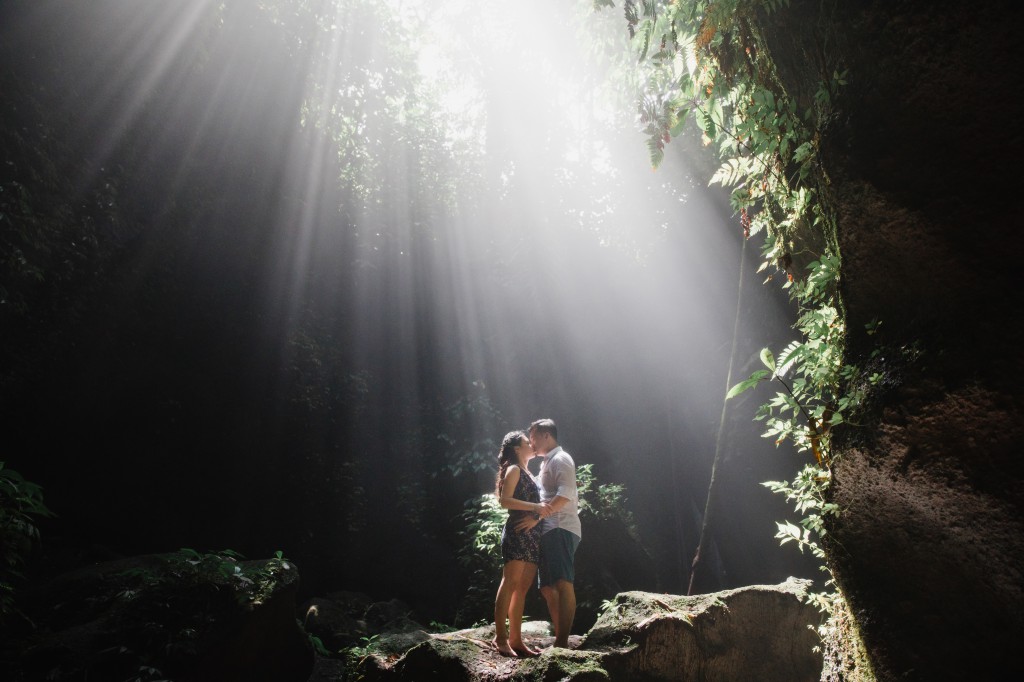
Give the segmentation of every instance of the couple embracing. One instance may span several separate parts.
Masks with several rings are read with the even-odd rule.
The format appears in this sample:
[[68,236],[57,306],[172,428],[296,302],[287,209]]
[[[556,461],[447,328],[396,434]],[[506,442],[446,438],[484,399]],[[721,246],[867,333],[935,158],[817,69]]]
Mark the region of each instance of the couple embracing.
[[[495,492],[502,507],[511,510],[502,532],[501,550],[504,563],[502,578],[495,602],[495,632],[494,647],[504,656],[533,656],[540,653],[523,642],[521,628],[526,595],[535,577],[547,605],[555,637],[554,646],[566,648],[576,608],[574,585],[574,555],[581,538],[574,459],[558,445],[556,424],[550,419],[541,419],[532,423],[527,431],[512,431],[504,437],[498,458],[499,466]],[[535,456],[544,458],[537,478],[530,474],[526,464]]]

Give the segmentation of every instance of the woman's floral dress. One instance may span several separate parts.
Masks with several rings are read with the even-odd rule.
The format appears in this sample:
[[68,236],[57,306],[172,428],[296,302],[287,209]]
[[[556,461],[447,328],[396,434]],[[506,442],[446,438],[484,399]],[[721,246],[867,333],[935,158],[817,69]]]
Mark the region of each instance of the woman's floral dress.
[[[521,510],[511,510],[501,533],[501,551],[504,562],[519,560],[534,563],[539,563],[539,542],[540,534],[538,525],[526,531],[516,531],[515,525],[524,518],[536,516],[533,512]],[[517,499],[535,503],[540,503],[539,489],[532,476],[528,472],[522,471],[512,496]]]

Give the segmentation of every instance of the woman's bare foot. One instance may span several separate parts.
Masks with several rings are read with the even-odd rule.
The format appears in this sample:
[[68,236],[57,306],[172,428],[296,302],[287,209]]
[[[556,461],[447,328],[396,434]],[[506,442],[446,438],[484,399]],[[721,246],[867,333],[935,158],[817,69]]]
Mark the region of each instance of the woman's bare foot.
[[517,657],[516,651],[512,649],[507,641],[499,641],[496,639],[491,642],[492,647],[498,651],[502,655],[508,657]]
[[522,642],[510,643],[510,647],[518,656],[527,657],[534,657],[540,655],[540,651],[531,648]]

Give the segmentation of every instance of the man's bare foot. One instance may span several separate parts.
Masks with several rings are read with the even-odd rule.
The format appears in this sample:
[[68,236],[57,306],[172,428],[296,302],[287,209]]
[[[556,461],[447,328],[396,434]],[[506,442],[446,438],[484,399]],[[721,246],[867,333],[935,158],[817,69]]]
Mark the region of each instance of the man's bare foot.
[[507,641],[499,641],[496,639],[491,642],[492,647],[497,650],[499,654],[508,657],[517,657],[516,653],[509,645]]

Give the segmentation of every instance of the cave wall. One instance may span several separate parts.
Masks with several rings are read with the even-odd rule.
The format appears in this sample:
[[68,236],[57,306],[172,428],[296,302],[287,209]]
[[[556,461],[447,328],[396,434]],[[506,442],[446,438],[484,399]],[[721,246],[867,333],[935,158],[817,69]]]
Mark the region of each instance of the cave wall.
[[[1015,272],[1022,244],[1021,219],[1012,206],[1017,191],[1014,165],[1022,150],[1020,92],[1024,82],[1018,30],[1024,18],[1021,5],[1009,3],[840,2],[795,0],[787,9],[763,17],[770,48],[785,88],[807,102],[822,75],[847,69],[847,83],[835,101],[835,115],[821,138],[821,167],[828,180],[826,196],[835,211],[841,259],[841,291],[848,319],[848,360],[885,375],[865,418],[836,435],[833,496],[843,511],[831,529],[829,552],[834,574],[853,608],[879,680],[1002,679],[1002,674],[1021,667],[1014,648],[1024,630],[1021,568],[1024,564],[1021,397],[1021,310]],[[882,321],[881,333],[870,337],[863,326],[875,318]]]

